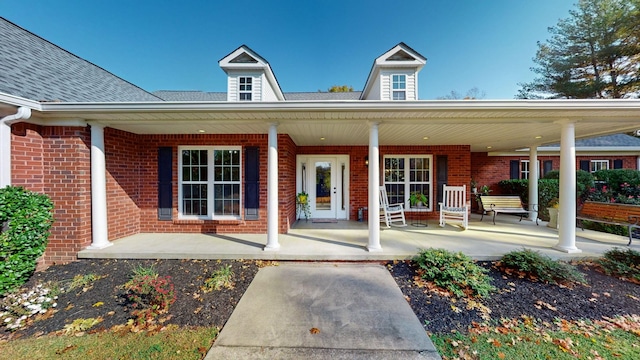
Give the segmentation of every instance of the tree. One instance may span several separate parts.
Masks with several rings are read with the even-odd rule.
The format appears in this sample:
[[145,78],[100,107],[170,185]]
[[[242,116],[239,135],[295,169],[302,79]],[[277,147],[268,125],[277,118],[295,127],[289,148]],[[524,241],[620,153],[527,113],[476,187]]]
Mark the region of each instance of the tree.
[[345,85],[341,86],[335,85],[328,89],[328,92],[352,92],[353,90],[353,88],[354,87]]
[[593,98],[637,98],[640,84],[640,14],[639,10],[640,0],[579,0],[576,10],[570,10],[568,18],[559,20],[558,24],[548,29],[552,36],[543,43],[538,42],[538,48],[534,62],[538,65],[530,69],[539,76],[531,82],[522,84],[516,98],[566,98],[570,99]]
[[481,99],[485,98],[486,94],[485,92],[476,87],[474,87],[467,91],[464,97],[459,93],[453,89],[449,94],[436,98],[439,100],[457,100],[462,99],[466,100]]

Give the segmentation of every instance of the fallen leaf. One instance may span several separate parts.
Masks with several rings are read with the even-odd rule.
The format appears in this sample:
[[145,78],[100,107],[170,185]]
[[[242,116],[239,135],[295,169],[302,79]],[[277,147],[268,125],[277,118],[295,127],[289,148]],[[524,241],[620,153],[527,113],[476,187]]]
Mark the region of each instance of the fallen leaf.
[[320,333],[320,330],[317,328],[314,327],[310,329],[310,333],[312,334],[316,334]]
[[498,354],[498,358],[501,359],[505,359],[506,355],[502,352],[499,352]]
[[105,303],[100,301],[95,303],[91,306],[95,307],[99,307],[105,305],[103,304]]

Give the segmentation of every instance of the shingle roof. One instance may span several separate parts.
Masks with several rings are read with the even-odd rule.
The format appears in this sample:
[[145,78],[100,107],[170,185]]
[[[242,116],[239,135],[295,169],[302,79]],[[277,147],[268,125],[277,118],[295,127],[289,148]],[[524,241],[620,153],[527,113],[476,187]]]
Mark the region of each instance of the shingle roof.
[[38,101],[95,102],[161,101],[158,97],[67,51],[1,17],[0,18],[0,74],[0,92]]
[[[152,93],[166,101],[227,101],[227,94],[223,92],[183,91],[160,90],[162,91],[155,91]],[[300,92],[284,93],[285,99],[288,101],[316,101],[339,100],[359,100],[361,92],[355,91],[357,92]]]
[[576,147],[640,147],[640,139],[626,134],[615,134],[613,135],[609,135],[586,139],[582,139],[576,140]]
[[[609,135],[584,139],[577,139],[575,142],[575,148],[588,147],[633,147],[640,148],[640,138],[639,138],[625,134],[615,134],[613,135]],[[561,144],[557,143],[545,146],[543,147],[547,148],[559,148]]]
[[153,94],[166,101],[227,101],[227,96],[226,92],[214,92],[192,91],[179,91],[161,90],[159,91],[154,91]]
[[353,91],[351,92],[299,92],[285,93],[285,99],[288,100],[353,100],[359,100],[361,93],[360,91]]

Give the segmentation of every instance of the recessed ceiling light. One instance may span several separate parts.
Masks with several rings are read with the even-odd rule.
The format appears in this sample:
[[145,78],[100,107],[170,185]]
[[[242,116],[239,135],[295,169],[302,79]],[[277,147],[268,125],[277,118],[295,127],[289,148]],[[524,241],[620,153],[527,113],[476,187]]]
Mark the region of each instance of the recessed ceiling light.
[[428,136],[424,136],[423,139],[423,140],[427,140],[430,138]]
[[492,148],[492,146],[488,146],[485,148],[490,149]]
[[536,136],[535,135],[535,139],[540,139],[543,137],[540,135]]
[[325,140],[325,137],[320,137],[320,140],[323,141]]
[[201,133],[205,133],[205,130],[201,129],[199,129],[198,132]]

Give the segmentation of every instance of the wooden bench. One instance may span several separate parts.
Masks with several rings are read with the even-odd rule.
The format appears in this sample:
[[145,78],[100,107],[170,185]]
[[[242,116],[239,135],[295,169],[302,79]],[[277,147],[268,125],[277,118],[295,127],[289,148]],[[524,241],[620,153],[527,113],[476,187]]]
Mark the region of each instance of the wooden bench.
[[[481,218],[481,222],[486,211],[493,211],[493,222],[495,226],[495,218],[498,213],[503,213],[520,214],[520,222],[524,216],[532,212],[525,209],[519,196],[515,195],[486,195],[479,197],[482,207],[484,210]],[[536,216],[536,225],[538,225],[538,219]]]
[[632,228],[640,228],[640,206],[635,205],[586,201],[578,211],[576,217],[582,230],[584,230],[582,220],[604,223],[613,225],[624,226],[628,227],[629,239],[628,246],[632,243]]

